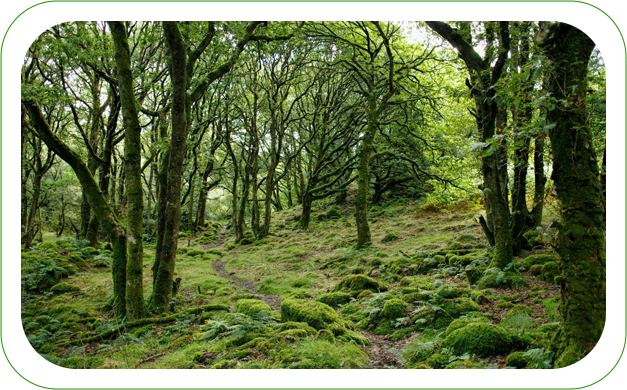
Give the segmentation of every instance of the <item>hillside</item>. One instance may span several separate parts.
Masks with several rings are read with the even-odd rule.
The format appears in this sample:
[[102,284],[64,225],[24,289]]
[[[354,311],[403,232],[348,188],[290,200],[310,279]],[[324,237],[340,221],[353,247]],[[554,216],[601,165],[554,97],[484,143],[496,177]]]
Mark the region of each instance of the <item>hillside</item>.
[[[491,255],[476,219],[482,209],[480,203],[442,208],[421,208],[403,198],[386,206],[369,208],[373,246],[358,250],[353,249],[356,236],[350,201],[343,206],[317,202],[308,232],[298,227],[299,208],[276,212],[269,236],[257,241],[249,235],[237,245],[227,221],[210,221],[197,236],[180,235],[175,274],[177,288],[169,314],[120,324],[111,311],[111,251],[67,238],[46,240],[22,254],[22,319],[29,341],[40,354],[53,363],[70,368],[504,368],[551,368],[551,355],[546,350],[551,334],[557,327],[557,284],[548,282],[555,276],[555,253],[541,232],[526,235],[535,248],[515,259],[511,270],[489,269]],[[146,300],[151,294],[154,244],[144,243],[144,280]]]

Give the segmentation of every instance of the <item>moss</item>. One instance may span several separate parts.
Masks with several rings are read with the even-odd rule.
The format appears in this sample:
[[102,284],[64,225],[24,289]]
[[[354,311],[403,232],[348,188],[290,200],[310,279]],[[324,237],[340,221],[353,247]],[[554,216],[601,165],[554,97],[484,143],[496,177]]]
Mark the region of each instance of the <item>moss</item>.
[[339,306],[347,303],[351,301],[352,295],[342,292],[331,292],[322,295],[317,298],[317,300],[330,306],[335,308]]
[[396,341],[404,339],[413,333],[416,330],[412,327],[409,327],[405,328],[399,329],[393,332],[394,333],[387,338],[392,341]]
[[442,342],[442,348],[448,348],[458,355],[467,352],[482,357],[501,355],[510,352],[515,349],[520,349],[525,347],[524,341],[516,335],[500,327],[483,323],[472,323],[462,328],[452,331]]
[[501,310],[505,309],[509,309],[515,306],[513,304],[509,302],[505,301],[506,302],[501,302],[496,305],[495,308],[497,309],[501,309]]
[[424,290],[432,290],[434,287],[434,281],[431,277],[417,276],[409,277],[403,277],[399,283],[399,286],[407,287],[416,288]]
[[531,266],[538,264],[543,265],[549,262],[555,262],[559,261],[559,256],[555,255],[541,254],[536,254],[526,257],[522,262],[523,266],[527,269],[531,268]]
[[399,235],[396,233],[393,232],[386,234],[382,240],[381,241],[382,243],[386,243],[395,241],[399,239]]
[[465,267],[471,264],[476,258],[473,254],[467,254],[463,256],[459,256],[453,255],[449,257],[449,264],[452,266],[460,267]]
[[261,300],[257,299],[239,299],[236,304],[236,313],[242,313],[254,318],[264,314],[261,313],[271,313],[275,312],[274,308],[273,308]]
[[61,367],[76,369],[97,368],[102,365],[105,359],[101,356],[91,356],[87,357],[79,356],[72,356],[60,362]]
[[278,357],[281,362],[281,367],[296,369],[352,369],[365,368],[368,364],[369,360],[367,355],[354,343],[339,344],[330,342],[325,340],[305,340],[295,345],[293,349],[285,349],[280,352]]
[[62,282],[55,285],[50,288],[50,291],[56,294],[61,294],[65,293],[72,292],[80,291],[80,287],[77,286],[66,282]]
[[385,318],[393,320],[399,318],[404,317],[407,309],[407,303],[399,299],[393,299],[386,301],[382,309],[379,313],[381,318]]
[[435,369],[439,369],[444,368],[447,364],[448,366],[449,360],[448,355],[438,352],[437,352],[432,355],[426,360],[426,364]]
[[389,319],[382,319],[382,320],[378,322],[374,330],[374,334],[379,335],[388,335],[392,333],[394,325],[394,321]]
[[519,288],[526,285],[527,283],[526,277],[514,271],[504,271],[495,267],[486,270],[481,278],[476,284],[477,288],[481,289],[490,288]]
[[366,297],[370,296],[374,293],[370,290],[363,290],[357,297],[357,299],[362,299]]
[[443,368],[446,369],[483,369],[484,365],[481,363],[468,360],[458,360],[450,363]]
[[286,299],[281,304],[281,318],[282,322],[293,321],[306,323],[318,330],[326,328],[327,325],[337,322],[339,322],[339,318],[334,310],[329,306],[321,302],[292,299]]
[[505,366],[510,367],[521,369],[526,367],[529,361],[529,357],[525,356],[525,352],[515,351],[508,355],[505,362]]
[[552,261],[545,263],[542,267],[541,272],[545,281],[550,283],[554,283],[555,279],[555,277],[559,275],[559,271],[557,263],[556,263]]
[[309,335],[314,335],[318,332],[313,328],[306,323],[302,322],[296,322],[290,321],[284,323],[279,327],[278,332],[280,332],[291,329],[301,329],[306,331],[308,336]]
[[541,274],[543,265],[539,264],[534,264],[529,268],[528,272],[530,275],[537,276]]
[[191,257],[202,256],[206,253],[205,252],[204,250],[193,249],[189,249],[187,252],[187,256]]
[[370,290],[376,292],[387,291],[389,287],[384,283],[376,281],[376,280],[365,275],[349,275],[345,277],[335,286],[334,291],[350,291],[358,293],[364,290]]
[[479,316],[465,317],[456,319],[452,321],[446,329],[444,336],[448,336],[454,331],[462,328],[470,324],[482,322],[486,324],[489,320],[481,315],[477,315]]
[[316,339],[319,340],[325,340],[332,343],[335,343],[335,338],[334,334],[330,331],[326,329],[322,329],[317,332]]
[[338,219],[342,217],[342,214],[340,210],[336,207],[333,206],[329,208],[326,213],[326,217],[329,219]]

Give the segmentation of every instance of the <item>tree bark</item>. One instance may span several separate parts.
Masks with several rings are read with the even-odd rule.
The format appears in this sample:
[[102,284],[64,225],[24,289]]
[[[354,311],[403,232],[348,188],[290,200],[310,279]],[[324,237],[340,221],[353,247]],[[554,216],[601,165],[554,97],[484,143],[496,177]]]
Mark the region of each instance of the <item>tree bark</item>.
[[163,237],[163,242],[156,280],[153,291],[150,304],[152,309],[161,312],[168,312],[172,294],[172,286],[181,217],[181,208],[180,201],[182,181],[182,168],[187,149],[186,145],[189,128],[188,117],[187,78],[186,69],[187,57],[186,48],[176,22],[162,22],[167,45],[169,49],[171,61],[169,68],[172,87],[172,107],[171,111],[172,123],[172,129],[167,168],[167,180],[166,197],[162,199],[165,204],[165,215]]
[[94,212],[98,217],[103,228],[110,238],[113,249],[113,263],[112,267],[114,295],[113,306],[115,314],[119,317],[124,317],[126,313],[126,234],[124,230],[119,224],[111,208],[96,182],[91,172],[80,156],[53,134],[38,107],[32,101],[24,100],[22,102],[26,107],[32,122],[39,136],[51,150],[72,167]]
[[[144,304],[143,281],[143,191],[141,179],[141,130],[134,95],[130,53],[126,28],[122,22],[108,22],[114,42],[115,59],[125,133],[124,146],[125,174],[125,182],[127,197],[127,229],[126,302],[127,319],[130,321],[144,317],[146,313]],[[103,172],[104,177],[109,172]]]
[[574,27],[563,23],[556,23],[550,27],[549,36],[543,43],[543,51],[554,68],[547,89],[556,101],[556,108],[547,113],[548,122],[556,126],[549,130],[553,159],[553,172],[552,177],[561,206],[561,223],[558,234],[559,272],[556,281],[560,286],[559,310],[562,320],[550,346],[555,353],[555,368],[567,366],[580,360],[594,348],[603,331],[606,313],[605,256],[605,238],[604,209],[598,165],[588,121],[586,103],[588,62],[595,44],[586,34]]
[[543,212],[545,185],[547,180],[544,171],[544,140],[542,135],[537,135],[534,141],[534,196],[533,207],[531,213],[531,217],[533,221],[533,226],[541,226]]

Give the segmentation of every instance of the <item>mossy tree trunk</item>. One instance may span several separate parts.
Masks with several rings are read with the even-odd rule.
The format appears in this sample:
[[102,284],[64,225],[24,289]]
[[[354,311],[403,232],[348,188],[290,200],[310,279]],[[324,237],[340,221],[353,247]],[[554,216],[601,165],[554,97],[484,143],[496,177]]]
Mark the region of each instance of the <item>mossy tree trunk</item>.
[[561,290],[559,309],[562,320],[551,344],[551,349],[556,353],[554,364],[556,368],[567,366],[580,360],[592,350],[603,332],[606,310],[606,278],[604,208],[596,154],[593,147],[586,104],[588,62],[595,44],[586,34],[574,27],[563,23],[556,23],[549,28],[549,36],[543,43],[543,48],[552,69],[548,90],[556,102],[555,109],[547,113],[548,122],[556,125],[549,130],[553,159],[553,172],[552,177],[561,207],[561,223],[558,234],[559,274],[556,278]]
[[533,206],[530,215],[533,222],[533,226],[541,226],[543,213],[544,197],[546,178],[544,171],[544,152],[545,144],[543,135],[537,135],[534,140],[534,191]]
[[367,211],[368,197],[370,186],[370,160],[373,149],[374,140],[378,126],[378,116],[379,112],[376,106],[376,103],[372,97],[368,102],[368,123],[360,146],[358,167],[357,190],[355,200],[355,217],[358,236],[356,246],[358,248],[362,248],[371,245],[371,236],[370,229],[367,218]]
[[125,134],[124,148],[125,174],[125,183],[127,195],[127,233],[126,298],[126,307],[127,319],[131,321],[145,316],[146,312],[144,303],[143,282],[143,191],[141,179],[141,129],[139,121],[133,87],[133,77],[131,67],[131,61],[126,26],[121,22],[108,22],[114,43],[115,58]]
[[41,140],[73,169],[89,202],[101,225],[110,238],[113,249],[113,262],[112,266],[114,295],[113,306],[115,314],[119,317],[124,317],[126,313],[126,233],[117,220],[110,206],[95,180],[90,170],[78,153],[72,150],[53,133],[35,103],[29,100],[21,101],[27,109],[32,122]]
[[188,122],[187,71],[187,54],[184,42],[176,22],[163,22],[163,27],[166,43],[170,53],[169,71],[172,87],[172,106],[171,110],[172,128],[168,153],[167,165],[165,171],[167,184],[164,197],[158,200],[165,205],[162,241],[158,268],[150,303],[150,309],[159,312],[168,312],[172,294],[173,278],[181,218],[181,208],[180,199],[181,195],[183,162],[187,151],[187,139],[189,128]]
[[451,44],[465,63],[468,70],[470,79],[467,83],[475,102],[476,108],[474,112],[481,142],[497,144],[491,153],[487,145],[481,159],[481,167],[484,181],[482,188],[486,201],[487,225],[492,231],[495,243],[494,255],[492,265],[503,268],[512,262],[513,258],[512,238],[510,226],[510,217],[509,204],[503,194],[499,165],[498,140],[494,138],[495,132],[495,124],[498,111],[498,106],[495,98],[496,92],[494,86],[501,77],[509,49],[510,41],[508,22],[499,22],[499,43],[497,59],[492,58],[494,50],[493,44],[494,38],[494,28],[486,23],[486,33],[489,45],[485,60],[472,47],[469,33],[464,33],[443,22],[427,22],[427,25]]

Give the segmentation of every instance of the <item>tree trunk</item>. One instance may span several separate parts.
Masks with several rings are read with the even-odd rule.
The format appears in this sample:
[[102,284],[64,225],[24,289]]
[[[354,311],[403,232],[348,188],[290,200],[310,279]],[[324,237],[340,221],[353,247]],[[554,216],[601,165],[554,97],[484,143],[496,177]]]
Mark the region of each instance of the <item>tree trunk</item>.
[[561,293],[559,308],[562,320],[556,333],[551,342],[551,349],[556,353],[554,366],[558,368],[570,365],[580,360],[592,350],[603,332],[606,310],[605,227],[601,185],[599,180],[597,160],[593,146],[585,101],[587,90],[587,66],[595,44],[587,35],[576,28],[564,23],[556,23],[550,29],[550,36],[543,44],[544,52],[554,68],[548,87],[550,93],[556,100],[556,108],[547,113],[548,122],[556,125],[549,132],[553,158],[553,179],[558,198],[561,204],[561,223],[558,234],[559,271],[560,275],[556,277]]
[[531,216],[534,226],[541,226],[543,212],[545,185],[547,180],[544,171],[544,140],[540,134],[534,141],[534,186],[535,184],[533,207],[531,212]]
[[53,134],[37,106],[32,101],[22,101],[29,113],[32,122],[37,130],[39,136],[51,150],[72,167],[94,212],[98,217],[103,228],[110,238],[113,249],[113,263],[112,267],[114,296],[113,303],[114,312],[119,317],[124,317],[126,313],[126,233],[115,218],[114,213],[93,177],[92,173],[77,153],[73,151]]
[[188,118],[189,104],[187,96],[186,53],[186,48],[176,22],[162,22],[167,45],[170,51],[171,61],[169,69],[172,86],[172,130],[167,169],[167,196],[163,199],[166,203],[163,239],[163,243],[156,281],[151,299],[151,308],[159,312],[168,312],[172,294],[173,278],[181,217],[181,207],[180,203],[182,180],[182,170],[187,148],[187,139],[189,128]]
[[358,175],[358,185],[355,202],[355,216],[358,236],[357,239],[356,248],[362,248],[371,245],[371,236],[367,216],[367,208],[368,196],[370,185],[370,158],[373,148],[374,140],[378,125],[378,113],[375,106],[376,102],[370,99],[368,103],[368,121],[367,128],[363,137],[362,144],[359,152]]
[[[133,87],[133,77],[130,65],[130,52],[127,35],[126,28],[122,22],[108,22],[114,43],[118,82],[125,134],[124,145],[125,175],[125,182],[127,197],[127,254],[126,277],[126,306],[127,320],[131,321],[145,316],[145,312],[143,288],[143,191],[141,179],[141,129],[138,117]],[[108,173],[103,171],[102,174],[105,178]]]
[[33,177],[33,195],[31,200],[30,211],[28,215],[26,227],[26,232],[23,245],[28,250],[32,245],[33,240],[35,236],[36,216],[39,209],[39,201],[41,193],[41,183],[42,175],[36,172]]

